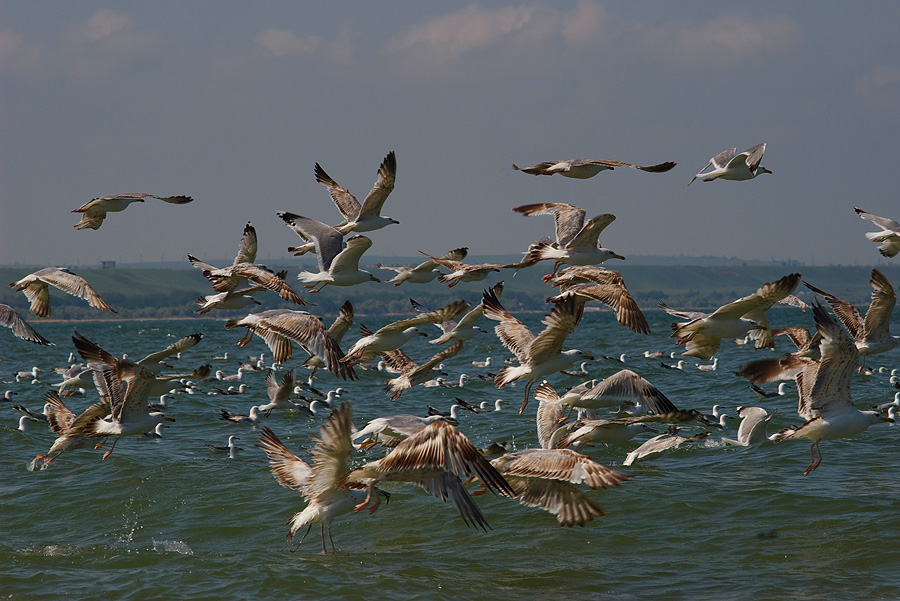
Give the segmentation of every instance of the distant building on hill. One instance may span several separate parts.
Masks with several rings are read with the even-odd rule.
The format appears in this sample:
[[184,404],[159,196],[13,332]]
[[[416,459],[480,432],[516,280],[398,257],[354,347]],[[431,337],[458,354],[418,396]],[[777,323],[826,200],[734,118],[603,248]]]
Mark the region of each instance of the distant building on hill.
[[116,267],[116,261],[112,260],[107,260],[105,261],[101,261],[101,269],[115,269]]

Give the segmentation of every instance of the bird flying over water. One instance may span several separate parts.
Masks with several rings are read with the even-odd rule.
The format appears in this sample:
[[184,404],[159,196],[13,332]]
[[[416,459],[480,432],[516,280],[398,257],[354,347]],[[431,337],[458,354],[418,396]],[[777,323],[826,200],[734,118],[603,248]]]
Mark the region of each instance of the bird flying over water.
[[78,276],[67,268],[47,267],[26,276],[18,281],[8,284],[17,291],[22,291],[31,303],[30,311],[39,317],[50,317],[50,299],[48,286],[52,286],[71,295],[81,298],[87,301],[91,307],[116,313],[82,277]]
[[650,166],[641,166],[617,160],[594,160],[581,158],[559,161],[548,161],[526,168],[520,168],[515,164],[511,165],[514,170],[534,175],[553,175],[557,173],[565,177],[579,179],[588,179],[604,171],[613,170],[617,167],[627,167],[648,172],[659,173],[670,171],[677,164],[673,162],[666,162]]
[[[770,170],[759,165],[766,148],[766,144],[762,142],[739,154],[735,154],[736,148],[723,151],[710,159],[706,167],[694,176],[688,186],[699,177],[708,182],[717,179],[740,181],[752,179],[761,174],[765,173],[772,174]],[[712,167],[710,171],[705,170]]]

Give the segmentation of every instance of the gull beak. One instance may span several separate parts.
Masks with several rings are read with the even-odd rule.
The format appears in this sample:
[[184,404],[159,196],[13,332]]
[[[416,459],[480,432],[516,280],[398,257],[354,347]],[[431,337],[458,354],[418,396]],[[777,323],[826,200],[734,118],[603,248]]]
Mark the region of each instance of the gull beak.
[[612,258],[621,259],[621,260],[625,260],[627,259],[623,256],[615,253],[614,252]]

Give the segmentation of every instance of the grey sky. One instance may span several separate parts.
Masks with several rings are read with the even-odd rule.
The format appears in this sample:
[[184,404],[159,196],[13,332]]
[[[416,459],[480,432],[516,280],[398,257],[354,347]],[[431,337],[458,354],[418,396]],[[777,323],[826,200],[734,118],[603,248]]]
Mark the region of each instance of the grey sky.
[[[383,211],[402,223],[371,233],[375,255],[412,256],[420,250],[437,254],[465,244],[473,255],[518,253],[553,228],[550,217],[522,218],[510,210],[523,203],[555,201],[582,205],[590,216],[610,211],[618,217],[600,239],[619,254],[718,255],[747,258],[873,264],[881,257],[863,234],[874,228],[854,215],[853,206],[900,221],[896,176],[900,119],[900,3],[672,2],[344,2],[38,2],[0,1],[0,263],[91,265],[102,259],[136,261],[181,260],[188,251],[208,260],[233,257],[245,221],[252,220],[260,236],[260,259],[283,256],[299,240],[274,214],[281,209],[335,224],[340,215],[312,174],[315,161],[362,200],[374,182],[379,163],[389,150],[397,151],[398,182]],[[664,175],[618,170],[584,181],[516,173],[510,166],[577,157],[616,159],[645,165],[673,159],[679,166]],[[713,154],[734,146],[740,151],[760,142],[769,144],[762,164],[775,172],[750,182],[688,182]],[[76,231],[73,210],[93,197],[124,192],[192,195],[196,202],[181,207],[151,200],[109,216],[99,231]]]

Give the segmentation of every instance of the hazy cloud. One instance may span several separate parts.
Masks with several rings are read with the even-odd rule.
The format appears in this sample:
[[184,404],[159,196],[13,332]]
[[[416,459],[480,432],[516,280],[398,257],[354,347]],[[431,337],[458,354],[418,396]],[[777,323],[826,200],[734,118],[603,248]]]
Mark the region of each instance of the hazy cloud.
[[861,75],[857,83],[864,100],[869,105],[880,108],[892,108],[900,104],[900,68],[892,67],[877,67]]
[[724,16],[701,23],[675,22],[644,30],[639,37],[640,44],[652,55],[676,62],[688,68],[711,67],[726,67],[749,62],[756,62],[763,58],[777,54],[792,43],[797,38],[797,29],[786,18],[776,17],[765,19],[757,19],[741,16]]
[[321,44],[321,38],[317,36],[299,37],[293,31],[277,28],[270,28],[263,31],[256,37],[255,42],[277,57],[304,55],[312,54]]
[[40,45],[30,42],[23,35],[11,30],[0,30],[0,72],[14,71],[19,72],[28,72],[33,71],[40,67],[46,55],[46,50]]
[[137,31],[129,14],[104,9],[95,13],[87,20],[72,27],[64,36],[62,46],[63,54],[61,60],[70,60],[72,70],[77,76],[92,77],[110,73],[134,58],[154,52],[161,44],[157,33]]

